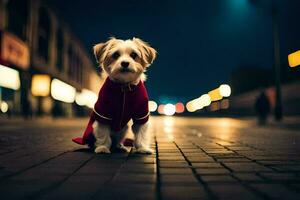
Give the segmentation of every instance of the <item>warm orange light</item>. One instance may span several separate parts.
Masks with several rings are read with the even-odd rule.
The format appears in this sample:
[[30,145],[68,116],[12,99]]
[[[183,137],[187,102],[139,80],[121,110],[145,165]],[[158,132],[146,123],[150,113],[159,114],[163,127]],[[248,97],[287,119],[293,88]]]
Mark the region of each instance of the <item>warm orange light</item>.
[[288,55],[288,60],[290,68],[291,67],[296,67],[300,65],[300,50],[297,51]]
[[175,105],[176,109],[176,113],[183,113],[185,109],[184,104],[180,102]]
[[209,92],[208,94],[210,97],[212,102],[213,101],[217,101],[222,99],[223,97],[220,92],[220,89],[218,88],[216,89],[215,89]]
[[33,96],[40,96],[44,97],[49,95],[50,93],[50,76],[48,75],[44,75],[38,74],[40,75],[33,75],[32,79],[31,88],[31,92]]
[[159,114],[164,114],[164,105],[160,104],[162,105],[159,105],[157,110]]

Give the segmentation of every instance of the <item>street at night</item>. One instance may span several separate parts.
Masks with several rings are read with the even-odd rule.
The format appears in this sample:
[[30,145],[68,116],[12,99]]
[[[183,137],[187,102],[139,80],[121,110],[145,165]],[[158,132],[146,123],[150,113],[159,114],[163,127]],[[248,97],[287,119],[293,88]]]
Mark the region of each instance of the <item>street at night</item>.
[[300,0],[108,0],[0,0],[0,200],[22,200],[59,199],[150,200],[299,200],[300,196],[300,14]]
[[99,155],[85,147],[79,146],[71,142],[71,138],[80,135],[84,128],[87,119],[40,119],[36,121],[12,120],[2,120],[0,128],[0,143],[1,147],[0,158],[0,191],[3,199],[123,199],[131,198],[136,199],[300,199],[300,167],[299,144],[300,140],[298,118],[287,118],[284,123],[279,124],[272,122],[266,126],[257,126],[254,118],[237,119],[233,118],[157,117],[152,116],[150,122],[150,130],[153,135],[152,147],[156,150],[154,155],[143,155],[135,154],[132,150],[129,154],[123,153],[115,153],[108,155]]

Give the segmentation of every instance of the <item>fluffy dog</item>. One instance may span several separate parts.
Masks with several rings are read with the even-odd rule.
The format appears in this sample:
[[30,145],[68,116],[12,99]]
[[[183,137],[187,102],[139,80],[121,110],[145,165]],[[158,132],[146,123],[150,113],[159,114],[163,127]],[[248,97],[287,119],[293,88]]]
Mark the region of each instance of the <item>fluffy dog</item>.
[[154,151],[150,147],[150,141],[151,137],[147,131],[149,115],[148,104],[148,97],[144,82],[146,77],[144,73],[148,67],[152,64],[156,57],[156,50],[148,44],[140,39],[136,38],[125,40],[110,38],[107,42],[98,44],[94,46],[94,53],[98,63],[107,74],[108,76],[99,93],[99,96],[84,134],[82,138],[76,138],[72,140],[79,144],[87,144],[95,146],[95,153],[110,153],[111,147],[126,151],[128,149],[122,145],[127,128],[127,123],[132,119],[133,121],[132,130],[135,136],[134,145],[137,152],[150,154]]

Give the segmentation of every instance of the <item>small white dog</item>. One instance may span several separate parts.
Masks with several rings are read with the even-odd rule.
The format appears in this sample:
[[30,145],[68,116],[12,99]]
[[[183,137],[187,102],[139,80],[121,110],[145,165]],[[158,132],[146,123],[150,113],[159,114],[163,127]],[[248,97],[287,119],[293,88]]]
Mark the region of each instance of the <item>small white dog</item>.
[[[126,147],[123,146],[123,142],[127,128],[127,124],[132,118],[133,122],[132,130],[135,136],[134,145],[137,152],[150,154],[154,151],[150,147],[151,137],[147,131],[149,114],[148,105],[148,97],[146,89],[143,83],[145,80],[145,71],[153,62],[156,57],[156,50],[140,39],[136,38],[126,40],[122,40],[114,38],[110,38],[107,42],[98,44],[94,46],[94,53],[98,63],[107,74],[108,76],[99,93],[99,96],[94,108],[91,118],[84,134],[83,138],[77,138],[72,140],[77,143],[84,144],[94,142],[95,150],[96,153],[110,153],[111,147],[127,151]],[[91,140],[91,133],[95,138]]]

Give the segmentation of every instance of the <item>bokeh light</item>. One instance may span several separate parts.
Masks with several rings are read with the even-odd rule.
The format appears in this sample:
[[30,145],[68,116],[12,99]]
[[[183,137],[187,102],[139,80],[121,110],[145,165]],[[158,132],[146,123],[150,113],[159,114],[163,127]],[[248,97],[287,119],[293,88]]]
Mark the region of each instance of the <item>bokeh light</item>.
[[288,60],[290,68],[291,67],[296,67],[300,65],[300,50],[297,51],[288,55]]
[[157,110],[159,114],[164,114],[164,106],[166,106],[162,104],[160,105],[159,105]]
[[0,64],[0,86],[3,87],[15,90],[18,90],[20,87],[20,79],[19,72],[16,70],[5,66]]
[[175,105],[176,109],[176,113],[183,113],[185,109],[184,104],[180,102],[179,102]]
[[163,111],[165,115],[170,116],[174,115],[176,111],[176,109],[175,105],[168,103],[170,104],[166,104],[164,107]]
[[231,94],[231,90],[230,86],[226,84],[222,84],[222,86],[221,84],[219,88],[220,94],[224,97],[229,97]]
[[31,92],[33,96],[38,96],[45,97],[49,95],[50,91],[50,85],[51,79],[49,75],[43,74],[35,74],[37,75],[33,75],[31,83]]
[[0,105],[0,109],[2,113],[6,113],[7,112],[9,107],[7,103],[4,101],[2,101]]
[[76,93],[76,96],[75,101],[78,105],[82,106],[86,106],[90,108],[93,108],[97,100],[97,94],[89,90],[85,89],[83,89],[81,93]]
[[148,105],[149,107],[149,111],[151,112],[155,112],[157,110],[157,106],[158,107],[156,102],[154,101],[149,101]]
[[76,89],[70,85],[64,82],[57,79],[53,79],[51,83],[51,95],[54,99],[68,103],[73,103],[75,100],[76,93]]

